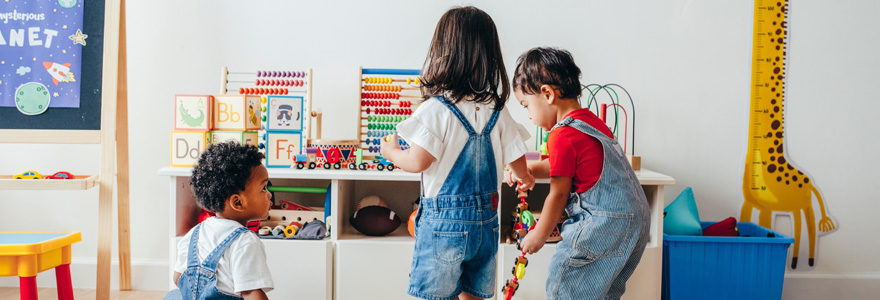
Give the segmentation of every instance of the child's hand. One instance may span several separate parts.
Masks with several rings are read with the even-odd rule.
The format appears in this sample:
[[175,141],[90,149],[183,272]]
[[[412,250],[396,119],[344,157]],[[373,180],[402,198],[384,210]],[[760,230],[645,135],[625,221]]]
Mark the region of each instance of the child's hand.
[[503,174],[503,182],[507,184],[510,187],[514,187],[514,184],[515,186],[517,180],[513,174],[513,171],[507,166],[506,165]]
[[516,188],[517,192],[525,192],[530,190],[534,187],[535,183],[535,179],[533,175],[532,176],[531,171],[527,171],[525,176],[522,176],[525,178],[519,178],[519,184]]
[[393,135],[386,136],[380,139],[380,154],[387,159],[390,157],[389,153],[396,150],[400,150],[401,148],[399,144],[397,134],[391,134]]
[[520,243],[521,250],[527,254],[533,254],[539,251],[544,245],[546,241],[546,237],[543,236],[537,232],[528,232]]

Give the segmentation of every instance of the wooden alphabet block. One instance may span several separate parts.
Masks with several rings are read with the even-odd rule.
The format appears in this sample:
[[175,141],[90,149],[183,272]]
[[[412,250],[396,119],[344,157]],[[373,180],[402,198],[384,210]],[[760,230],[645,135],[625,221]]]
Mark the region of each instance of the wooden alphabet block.
[[207,147],[205,147],[209,144],[210,138],[210,131],[172,131],[171,136],[171,166],[184,167],[189,167],[197,164],[199,156]]
[[301,96],[268,96],[267,105],[267,122],[266,127],[268,131],[302,132],[303,128],[303,120],[305,119],[304,110],[304,98]]
[[261,101],[259,96],[251,95],[214,95],[213,112],[213,128],[217,130],[228,130],[243,131],[260,130]]
[[245,145],[249,145],[258,146],[258,132],[254,131],[211,131],[211,143],[216,144],[225,142],[230,141],[234,141],[240,144]]
[[301,153],[302,146],[302,135],[299,133],[283,133],[269,132],[267,137],[266,152],[266,167],[290,167],[295,164],[294,160],[296,155]]
[[211,95],[175,95],[175,104],[174,108],[175,114],[175,130],[196,130],[203,131],[210,130],[212,126],[212,115],[211,115],[213,99]]

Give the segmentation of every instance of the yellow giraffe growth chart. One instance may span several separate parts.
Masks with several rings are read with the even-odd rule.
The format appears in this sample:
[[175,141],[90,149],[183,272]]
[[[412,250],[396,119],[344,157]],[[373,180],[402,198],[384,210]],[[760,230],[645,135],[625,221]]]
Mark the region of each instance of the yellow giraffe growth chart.
[[[745,164],[743,180],[743,189],[744,201],[740,216],[742,222],[750,222],[754,208],[759,211],[759,225],[770,229],[774,213],[791,213],[794,226],[795,241],[791,265],[792,269],[797,269],[802,227],[802,216],[806,223],[808,235],[809,255],[808,263],[811,268],[814,264],[817,232],[826,233],[833,232],[838,227],[828,214],[821,194],[814,185],[815,183],[802,171],[794,166],[785,151],[783,107],[784,107],[786,74],[785,69],[789,26],[787,17],[789,5],[787,0],[755,0],[755,11],[753,33],[752,75],[748,152]],[[813,204],[813,195],[817,197],[821,217],[817,225]]]

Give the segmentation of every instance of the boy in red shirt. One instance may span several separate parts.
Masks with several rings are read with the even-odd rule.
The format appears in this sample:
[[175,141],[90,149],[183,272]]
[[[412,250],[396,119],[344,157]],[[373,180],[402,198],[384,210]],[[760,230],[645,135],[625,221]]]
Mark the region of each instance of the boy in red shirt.
[[[626,282],[639,262],[648,238],[649,226],[649,212],[646,198],[637,178],[618,143],[608,128],[596,115],[580,106],[578,99],[581,93],[580,72],[568,51],[548,48],[533,48],[519,57],[513,79],[514,96],[529,110],[529,118],[538,126],[550,132],[548,140],[549,159],[529,165],[529,171],[537,178],[550,178],[550,190],[541,213],[544,220],[559,220],[564,210],[568,215],[561,233],[563,239],[557,246],[550,263],[546,287],[547,299],[618,299],[623,294]],[[541,249],[556,224],[548,221],[538,223],[519,244],[525,253],[532,254]],[[512,184],[514,179],[507,176],[508,184]]]

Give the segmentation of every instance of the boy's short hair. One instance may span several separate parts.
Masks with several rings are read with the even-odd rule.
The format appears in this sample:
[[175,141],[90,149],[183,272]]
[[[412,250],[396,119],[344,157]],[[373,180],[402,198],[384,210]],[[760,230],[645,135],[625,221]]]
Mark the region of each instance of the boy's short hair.
[[539,47],[528,50],[517,59],[517,64],[513,78],[513,86],[514,90],[519,90],[526,94],[536,94],[540,92],[540,86],[545,84],[554,86],[559,90],[562,98],[576,98],[580,97],[582,89],[580,82],[580,78],[581,72],[575,63],[570,53],[566,50],[554,48]]
[[191,183],[198,205],[207,210],[213,212],[223,212],[226,200],[232,195],[241,191],[245,190],[246,184],[251,174],[251,170],[256,166],[261,165],[264,155],[259,152],[258,148],[251,145],[242,145],[237,142],[231,141],[210,146],[200,155],[197,166],[192,170]]

